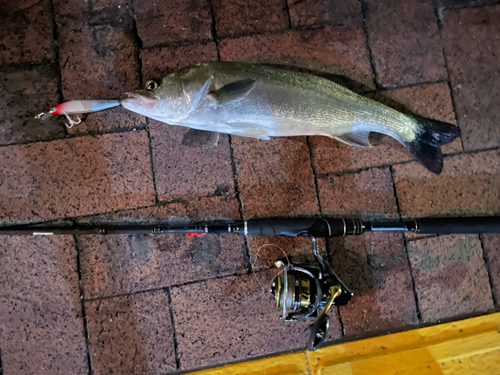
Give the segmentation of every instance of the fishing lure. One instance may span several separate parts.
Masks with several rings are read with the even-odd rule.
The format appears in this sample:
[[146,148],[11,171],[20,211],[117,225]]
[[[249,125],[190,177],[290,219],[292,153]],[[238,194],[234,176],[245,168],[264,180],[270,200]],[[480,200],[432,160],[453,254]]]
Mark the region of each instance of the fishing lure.
[[56,115],[64,115],[68,120],[67,128],[71,128],[73,125],[80,124],[81,120],[78,116],[76,121],[70,118],[70,114],[78,114],[96,112],[116,107],[120,105],[120,101],[116,99],[111,99],[107,100],[79,100],[66,102],[58,105],[47,112],[42,112],[34,118],[44,120]]

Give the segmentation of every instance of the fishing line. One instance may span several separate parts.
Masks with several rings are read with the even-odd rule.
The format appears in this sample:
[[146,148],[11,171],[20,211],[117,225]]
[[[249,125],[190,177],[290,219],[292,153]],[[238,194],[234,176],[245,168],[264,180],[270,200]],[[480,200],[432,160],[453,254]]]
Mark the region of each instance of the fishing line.
[[[274,244],[265,244],[259,247],[256,252],[255,261],[251,261],[250,264],[252,271],[253,276],[261,288],[261,293],[254,296],[252,298],[246,299],[242,302],[231,296],[229,297],[240,305],[245,305],[250,302],[254,301],[260,297],[267,293],[272,294],[271,289],[273,281],[270,281],[267,286],[261,283],[255,271],[255,266],[258,260],[260,252],[264,247],[271,246],[278,248],[285,256],[287,263],[287,267],[290,263],[289,258],[285,251],[280,247]],[[278,273],[270,279],[273,280],[280,274],[285,270],[281,268]]]

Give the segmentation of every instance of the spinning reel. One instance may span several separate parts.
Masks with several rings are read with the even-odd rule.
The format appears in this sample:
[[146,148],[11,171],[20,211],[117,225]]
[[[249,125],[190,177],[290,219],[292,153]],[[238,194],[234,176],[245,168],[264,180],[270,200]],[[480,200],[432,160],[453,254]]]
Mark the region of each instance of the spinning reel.
[[330,323],[329,310],[333,305],[344,305],[348,303],[353,294],[342,282],[320,255],[318,249],[317,238],[309,236],[312,242],[312,250],[318,264],[311,263],[297,264],[292,263],[286,264],[281,260],[276,262],[277,268],[283,268],[283,272],[276,276],[273,281],[271,290],[276,302],[276,307],[282,309],[282,319],[286,321],[295,321],[309,319],[315,319],[309,327],[310,333],[307,349],[313,352],[322,346],[327,336]]

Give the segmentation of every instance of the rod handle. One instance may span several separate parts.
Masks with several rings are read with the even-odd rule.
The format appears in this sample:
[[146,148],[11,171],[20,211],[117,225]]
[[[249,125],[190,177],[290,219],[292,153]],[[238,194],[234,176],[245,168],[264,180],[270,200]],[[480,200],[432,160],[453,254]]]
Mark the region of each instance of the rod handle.
[[256,219],[248,220],[246,234],[253,236],[282,236],[295,237],[301,235],[305,236],[324,237],[337,237],[347,235],[358,235],[364,233],[364,226],[362,221],[357,219],[327,218],[329,219],[315,218],[291,218],[287,219]]

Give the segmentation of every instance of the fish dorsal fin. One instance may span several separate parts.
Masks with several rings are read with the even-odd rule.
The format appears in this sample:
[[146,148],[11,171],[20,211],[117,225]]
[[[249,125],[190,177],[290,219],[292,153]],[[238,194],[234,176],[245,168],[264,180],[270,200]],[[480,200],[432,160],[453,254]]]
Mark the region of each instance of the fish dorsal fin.
[[215,91],[212,91],[208,94],[216,101],[217,105],[224,105],[230,103],[239,101],[245,98],[253,88],[255,85],[255,79],[245,79],[228,84]]
[[351,146],[362,147],[372,147],[368,139],[370,132],[350,132],[352,133],[347,133],[337,136],[333,137],[339,141]]
[[319,74],[315,74],[319,77],[324,78],[348,89],[351,90],[355,89],[355,86],[350,79],[344,76],[335,74],[327,73],[317,73]]
[[195,129],[191,129],[186,133],[185,133],[182,140],[181,144],[191,147],[212,147],[217,146],[219,138],[219,132],[214,132]]

